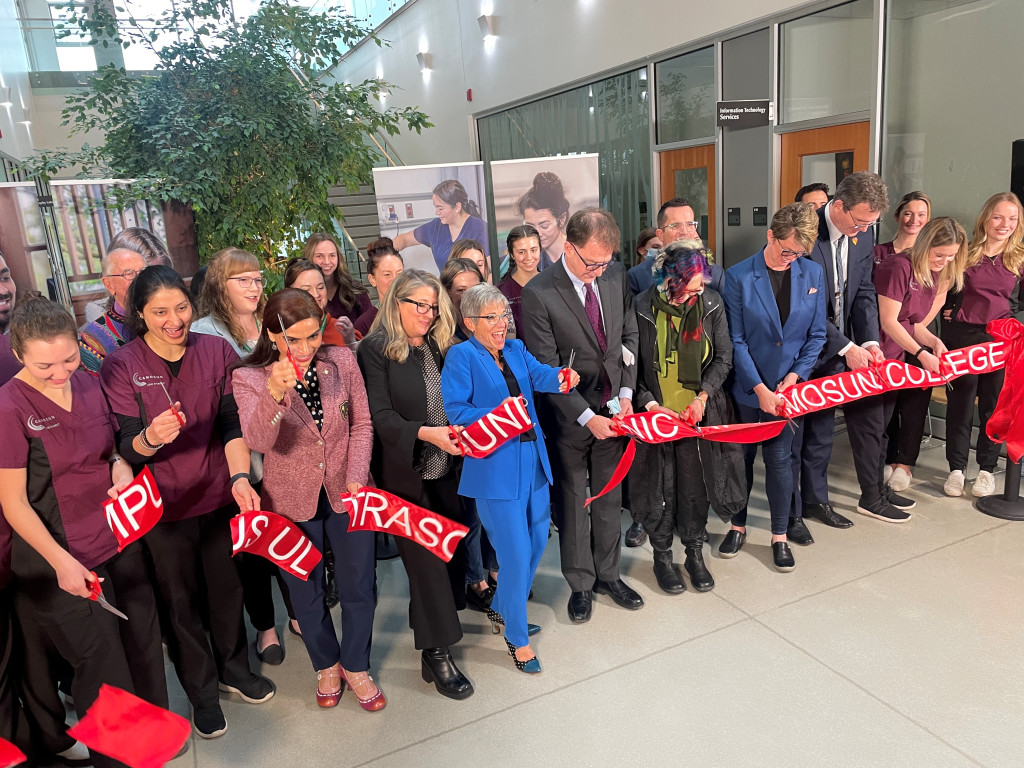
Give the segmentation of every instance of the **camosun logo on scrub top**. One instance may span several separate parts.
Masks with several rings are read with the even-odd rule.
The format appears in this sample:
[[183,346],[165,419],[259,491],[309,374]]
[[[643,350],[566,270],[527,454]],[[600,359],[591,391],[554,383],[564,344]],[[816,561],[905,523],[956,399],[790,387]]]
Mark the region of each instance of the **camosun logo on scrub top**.
[[134,373],[132,378],[135,385],[140,388],[149,385],[156,385],[164,383],[164,377],[161,375],[141,375],[138,373]]
[[39,418],[31,414],[26,421],[27,426],[34,431],[42,431],[49,429],[55,428],[60,425],[56,420],[56,416],[43,417]]

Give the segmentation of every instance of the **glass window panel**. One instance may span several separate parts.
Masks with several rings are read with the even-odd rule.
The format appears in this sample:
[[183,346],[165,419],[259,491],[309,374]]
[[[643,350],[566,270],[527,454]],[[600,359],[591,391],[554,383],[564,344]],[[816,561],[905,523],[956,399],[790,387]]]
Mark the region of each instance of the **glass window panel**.
[[712,46],[656,64],[656,103],[657,139],[660,143],[715,137],[715,105],[716,99],[714,50]]
[[[621,229],[624,243],[629,243],[650,220],[648,195],[651,184],[651,160],[646,69],[640,69],[526,104],[480,119],[478,125],[481,159],[485,161],[519,159],[572,154],[599,153],[600,181],[599,197],[601,206],[612,212]],[[504,253],[504,245],[491,242],[492,252]]]
[[782,24],[782,122],[788,123],[870,110],[874,78],[870,60],[873,48],[873,0],[858,0]]
[[[988,0],[982,3],[965,0],[892,0],[887,43],[882,173],[894,205],[907,192],[922,190],[933,200],[933,215],[955,216],[970,234],[981,207],[992,194],[1006,190],[1011,182],[1011,162],[1014,141],[1023,138],[1024,108],[1016,84],[1021,67],[1020,31],[1024,26],[1024,4],[1016,0]],[[892,215],[883,217],[882,241],[891,240],[896,231]],[[975,57],[954,56],[955,51],[984,51],[983,61]],[[961,101],[974,105],[974,109],[960,106]],[[1020,196],[1022,188],[1012,189]]]

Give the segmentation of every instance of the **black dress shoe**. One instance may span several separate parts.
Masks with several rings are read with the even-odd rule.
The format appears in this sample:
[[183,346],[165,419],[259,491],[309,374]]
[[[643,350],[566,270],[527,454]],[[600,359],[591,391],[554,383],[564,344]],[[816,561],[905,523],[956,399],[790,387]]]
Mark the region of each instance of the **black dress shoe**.
[[584,623],[590,620],[592,615],[592,603],[593,599],[591,590],[583,590],[585,591],[572,592],[568,604],[568,613],[570,620],[574,623]]
[[726,558],[730,558],[734,557],[738,554],[745,542],[746,537],[746,533],[734,529],[730,529],[720,545],[718,550],[721,557]]
[[641,596],[634,590],[626,585],[620,578],[614,581],[605,581],[599,580],[595,582],[594,589],[595,593],[608,595],[618,605],[629,610],[636,610],[643,607],[644,602]]
[[791,549],[787,542],[772,542],[773,561],[775,569],[781,572],[788,572],[794,570],[795,564]]
[[491,603],[494,595],[495,589],[489,586],[482,593],[478,593],[472,586],[467,585],[466,592],[466,599],[468,607],[481,612],[486,612],[490,610]]
[[625,537],[625,546],[633,548],[641,546],[647,541],[648,536],[641,523],[635,521],[627,531]]
[[814,540],[806,525],[801,517],[794,517],[790,519],[787,531],[787,539],[791,542],[803,546],[807,546],[813,544]]
[[853,526],[853,522],[835,511],[833,507],[829,504],[811,504],[805,503],[803,506],[803,517],[817,520],[831,527],[839,529],[845,529]]
[[461,672],[455,664],[448,647],[443,647],[423,649],[421,656],[421,674],[424,682],[433,683],[436,689],[441,695],[454,699],[464,699],[470,696],[474,691],[472,684]]
[[262,650],[256,649],[256,655],[262,663],[270,665],[279,665],[284,662],[285,654],[283,647],[280,643],[274,643],[267,646]]

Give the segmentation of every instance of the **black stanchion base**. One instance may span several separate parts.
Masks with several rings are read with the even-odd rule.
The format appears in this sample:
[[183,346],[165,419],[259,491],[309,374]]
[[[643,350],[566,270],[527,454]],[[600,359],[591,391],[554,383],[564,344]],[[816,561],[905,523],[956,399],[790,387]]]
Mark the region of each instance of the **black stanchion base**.
[[1001,519],[1013,521],[1024,521],[1024,499],[1009,501],[1001,496],[989,496],[980,498],[975,501],[975,507],[981,512],[987,515]]

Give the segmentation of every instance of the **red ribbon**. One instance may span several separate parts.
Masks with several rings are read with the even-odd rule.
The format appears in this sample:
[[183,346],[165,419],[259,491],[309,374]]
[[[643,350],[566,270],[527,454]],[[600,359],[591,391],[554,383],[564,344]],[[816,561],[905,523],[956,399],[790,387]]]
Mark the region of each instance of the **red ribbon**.
[[459,431],[449,427],[449,436],[460,448],[463,455],[473,458],[484,458],[512,439],[528,431],[533,426],[523,397],[519,396],[502,403],[480,419]]
[[459,542],[469,532],[467,527],[434,512],[417,506],[387,492],[372,487],[363,487],[355,494],[342,494],[342,499],[350,516],[349,531],[366,530],[378,531],[400,536],[416,542],[445,562],[450,561]]
[[235,516],[231,521],[233,555],[243,552],[255,554],[265,558],[297,578],[306,581],[311,571],[322,560],[322,555],[294,523],[279,515],[266,511],[248,511]]
[[71,737],[80,741],[93,751],[102,753],[133,768],[159,768],[174,758],[189,737],[191,730],[189,720],[143,700],[123,690],[103,683],[96,699],[83,718],[67,732]]
[[26,755],[12,743],[0,738],[0,768],[12,768],[27,761]]
[[151,472],[147,465],[139,474],[117,497],[104,503],[104,512],[107,523],[117,539],[119,551],[149,532],[161,520],[163,509],[163,501]]
[[1006,373],[1003,386],[999,394],[995,409],[986,426],[986,432],[993,441],[1006,444],[1008,456],[1012,462],[1020,462],[1024,452],[1024,326],[1014,318],[991,321],[986,327],[987,332],[1004,343],[1007,349],[1006,358]]

